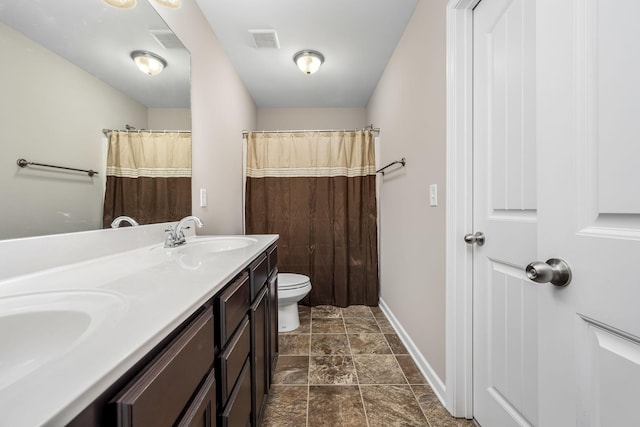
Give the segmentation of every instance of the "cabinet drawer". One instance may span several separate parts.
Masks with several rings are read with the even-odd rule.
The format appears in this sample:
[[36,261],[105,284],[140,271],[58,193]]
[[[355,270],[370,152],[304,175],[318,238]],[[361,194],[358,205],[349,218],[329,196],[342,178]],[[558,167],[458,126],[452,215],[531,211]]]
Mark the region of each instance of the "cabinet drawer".
[[223,427],[231,427],[246,426],[250,424],[251,406],[251,386],[250,363],[247,359],[236,385],[230,397],[226,407],[222,414],[221,418]]
[[246,314],[250,304],[250,296],[249,275],[244,273],[221,293],[217,300],[219,313],[219,338],[220,348],[224,347],[227,341]]
[[199,316],[137,377],[114,400],[116,407],[118,426],[172,426],[188,403],[200,383],[212,366],[214,359],[214,344],[213,340],[214,326],[212,311],[210,307]]
[[215,379],[215,372],[212,370],[201,388],[182,418],[176,427],[216,427],[216,410]]
[[249,319],[246,315],[238,329],[228,343],[226,347],[220,356],[220,365],[219,369],[220,373],[221,399],[221,405],[224,406],[231,391],[241,371],[250,349],[250,326]]
[[267,251],[268,259],[268,267],[269,275],[273,274],[277,267],[278,258],[278,254],[277,247],[274,243],[274,245],[270,247]]
[[249,268],[251,277],[251,299],[252,301],[260,291],[267,279],[268,275],[268,266],[267,255],[268,254],[264,253],[255,261],[251,264]]

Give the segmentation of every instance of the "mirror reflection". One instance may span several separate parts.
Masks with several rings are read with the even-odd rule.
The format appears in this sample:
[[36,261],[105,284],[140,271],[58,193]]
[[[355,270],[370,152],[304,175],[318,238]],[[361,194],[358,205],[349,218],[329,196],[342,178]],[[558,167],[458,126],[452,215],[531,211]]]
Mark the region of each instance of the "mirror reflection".
[[[0,171],[0,239],[82,231],[102,228],[107,164],[107,130],[125,129],[126,124],[138,129],[159,130],[153,135],[160,135],[166,130],[187,130],[191,129],[190,108],[190,58],[188,52],[147,1],[138,1],[135,9],[123,10],[114,8],[99,0],[42,2],[15,0],[0,0],[0,44],[3,54],[3,77],[0,81],[0,113],[2,160]],[[130,53],[135,51],[151,52],[162,57],[167,66],[157,75],[149,75],[139,70]],[[97,175],[38,166],[18,167],[17,160],[97,171]]]

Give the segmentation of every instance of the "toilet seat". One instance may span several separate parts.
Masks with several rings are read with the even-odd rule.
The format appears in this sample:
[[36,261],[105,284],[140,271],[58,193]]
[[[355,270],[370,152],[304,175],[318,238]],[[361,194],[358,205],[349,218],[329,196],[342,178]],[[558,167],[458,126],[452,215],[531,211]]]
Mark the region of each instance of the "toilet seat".
[[278,273],[278,290],[291,290],[298,289],[310,286],[310,281],[309,277],[300,274],[290,273]]

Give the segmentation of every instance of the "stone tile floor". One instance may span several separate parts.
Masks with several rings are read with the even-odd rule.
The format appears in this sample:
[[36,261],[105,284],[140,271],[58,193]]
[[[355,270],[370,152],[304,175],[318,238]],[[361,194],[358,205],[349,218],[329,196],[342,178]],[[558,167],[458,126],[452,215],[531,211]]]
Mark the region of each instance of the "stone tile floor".
[[297,330],[279,335],[279,359],[263,423],[264,427],[366,426],[371,427],[411,426],[448,427],[471,427],[475,425],[472,421],[453,418],[442,406],[387,319],[378,307],[354,306],[343,308],[328,306],[311,307],[299,306],[301,326]]

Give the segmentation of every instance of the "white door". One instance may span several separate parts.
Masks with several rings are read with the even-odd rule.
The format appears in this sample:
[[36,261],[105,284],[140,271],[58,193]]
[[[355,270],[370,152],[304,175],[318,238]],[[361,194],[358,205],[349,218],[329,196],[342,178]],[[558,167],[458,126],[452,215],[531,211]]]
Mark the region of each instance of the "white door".
[[573,272],[572,282],[564,289],[549,284],[539,284],[539,308],[540,426],[640,426],[640,24],[640,2],[636,0],[537,0],[537,128],[539,172],[538,261],[553,257],[566,259]]
[[535,4],[530,0],[482,0],[473,12],[474,42],[474,117],[474,192],[474,232],[484,232],[487,241],[481,247],[476,243],[468,249],[474,253],[473,330],[473,415],[481,425],[489,427],[537,425],[538,408],[537,357],[537,303],[538,287],[526,278],[524,268],[536,255],[537,229],[535,83]]

